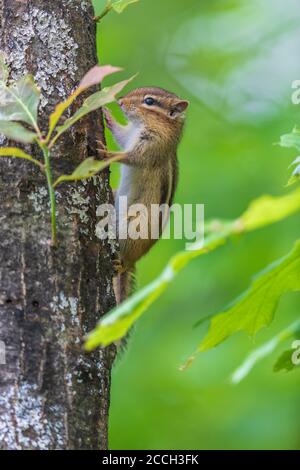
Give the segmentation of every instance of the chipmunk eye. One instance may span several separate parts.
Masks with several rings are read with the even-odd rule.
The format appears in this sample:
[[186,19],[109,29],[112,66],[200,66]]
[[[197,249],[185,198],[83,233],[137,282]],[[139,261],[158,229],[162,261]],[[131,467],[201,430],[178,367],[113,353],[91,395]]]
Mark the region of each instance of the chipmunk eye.
[[148,105],[149,106],[151,106],[155,104],[155,100],[151,97],[148,97],[144,99],[144,103]]

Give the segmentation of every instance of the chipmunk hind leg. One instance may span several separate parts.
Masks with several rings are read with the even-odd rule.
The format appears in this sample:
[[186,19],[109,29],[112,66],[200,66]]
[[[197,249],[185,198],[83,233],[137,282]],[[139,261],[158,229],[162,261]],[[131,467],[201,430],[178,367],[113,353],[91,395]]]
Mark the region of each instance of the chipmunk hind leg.
[[[124,301],[133,293],[135,286],[135,269],[131,267],[131,269],[118,274],[113,279],[113,284],[116,300],[117,306]],[[119,340],[115,342],[118,354],[117,353],[117,358],[121,357],[123,352],[125,351],[128,344],[128,340],[133,327],[131,327],[124,337]]]

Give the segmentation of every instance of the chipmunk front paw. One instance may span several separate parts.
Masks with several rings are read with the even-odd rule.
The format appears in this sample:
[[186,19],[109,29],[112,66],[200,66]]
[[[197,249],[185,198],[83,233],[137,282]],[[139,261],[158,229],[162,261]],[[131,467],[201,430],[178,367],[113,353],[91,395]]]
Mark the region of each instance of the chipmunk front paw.
[[106,125],[109,130],[112,130],[113,124],[113,119],[108,109],[107,108],[103,108],[103,112],[105,119]]

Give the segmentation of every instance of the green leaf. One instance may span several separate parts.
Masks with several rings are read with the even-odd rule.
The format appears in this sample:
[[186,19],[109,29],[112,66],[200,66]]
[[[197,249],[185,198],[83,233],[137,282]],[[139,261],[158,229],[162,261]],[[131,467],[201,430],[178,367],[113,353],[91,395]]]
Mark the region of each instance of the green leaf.
[[49,122],[49,129],[47,139],[48,142],[60,118],[65,111],[74,101],[81,93],[90,87],[98,84],[107,76],[113,73],[117,72],[122,69],[118,67],[114,67],[110,65],[102,66],[97,66],[97,65],[90,69],[87,73],[83,78],[80,83],[77,89],[71,94],[67,100],[63,102],[58,104],[55,108],[54,112],[50,115]]
[[1,50],[0,53],[0,82],[2,82],[6,83],[8,78],[8,68],[6,64],[5,55]]
[[115,96],[132,80],[135,76],[129,79],[116,84],[110,87],[103,88],[103,89],[91,95],[84,101],[83,105],[79,108],[75,114],[65,121],[65,123],[57,128],[57,133],[52,141],[50,145],[52,146],[61,135],[83,117],[89,113],[115,100]]
[[265,195],[257,199],[250,203],[249,207],[240,219],[242,225],[246,231],[252,231],[283,219],[299,210],[300,206],[300,189],[295,191],[291,192],[284,196],[275,197],[267,195]]
[[119,0],[114,2],[113,2],[111,6],[114,10],[115,11],[120,14],[121,13],[131,4],[136,3],[140,0]]
[[274,372],[278,372],[283,371],[289,372],[298,368],[299,370],[299,364],[295,364],[292,360],[293,355],[295,351],[294,349],[289,349],[285,351],[278,357],[278,358],[274,365],[273,370]]
[[240,331],[245,331],[252,337],[262,328],[268,325],[272,322],[277,305],[282,295],[290,291],[300,291],[300,240],[295,245],[294,249],[285,257],[277,261],[264,270],[254,281],[249,289],[241,296],[237,300],[229,310],[218,314],[212,318],[208,333],[202,342],[199,347],[199,351],[205,351],[214,347],[222,342],[230,336]]
[[122,13],[130,4],[136,3],[140,0],[118,0],[114,1],[110,0],[107,0],[105,7],[101,13],[101,14],[95,17],[94,18],[95,21],[99,21],[103,19],[111,10],[113,10],[118,13]]
[[28,75],[15,82],[9,87],[5,85],[4,81],[0,81],[0,120],[15,121],[22,121],[32,126],[35,130],[39,132],[37,121],[37,116],[40,93],[34,82],[32,77]]
[[285,134],[280,137],[280,141],[279,144],[281,147],[294,148],[300,151],[300,130],[295,127],[292,131],[291,133]]
[[[254,350],[249,355],[237,369],[233,373],[231,377],[231,381],[233,384],[237,384],[241,382],[249,373],[257,363],[272,353],[282,342],[299,334],[300,328],[300,319],[290,325],[270,340]],[[289,357],[291,358],[293,351],[293,349]]]
[[43,164],[22,150],[18,148],[14,147],[6,147],[4,148],[0,148],[0,157],[10,157],[21,158],[29,161],[37,165],[42,169],[44,168]]
[[62,175],[57,179],[53,185],[53,188],[59,184],[66,181],[71,181],[87,179],[93,176],[103,169],[107,167],[113,162],[120,160],[123,157],[118,156],[104,161],[96,160],[92,157],[86,159],[76,168],[72,174],[68,175]]
[[[135,322],[165,290],[179,272],[193,259],[214,250],[223,244],[233,234],[246,232],[254,229],[277,221],[280,218],[274,213],[270,214],[260,210],[260,205],[265,208],[266,200],[271,202],[272,207],[277,204],[280,209],[279,214],[282,219],[295,212],[300,209],[300,189],[285,196],[279,197],[264,196],[254,201],[246,212],[239,218],[233,221],[219,222],[214,221],[206,225],[210,233],[205,239],[204,246],[200,247],[196,241],[194,247],[191,251],[182,251],[173,256],[159,277],[141,290],[137,292],[102,318],[96,327],[87,337],[85,348],[91,350],[100,345],[108,345],[124,336]],[[282,199],[288,206],[287,210],[282,210]],[[260,215],[264,212],[266,220]]]
[[25,128],[20,124],[16,122],[8,121],[0,121],[0,134],[6,135],[5,136],[9,139],[16,140],[14,141],[25,143],[32,143],[37,136],[38,135],[30,131]]
[[130,297],[114,309],[107,315],[103,317],[97,326],[86,338],[85,349],[89,351],[100,345],[106,346],[126,335],[133,324],[147,309],[166,289],[173,280],[179,271],[193,258],[204,254],[214,249],[218,246],[223,243],[223,238],[220,234],[218,237],[212,237],[206,242],[205,247],[196,251],[180,252],[172,258],[160,276],[151,283]]

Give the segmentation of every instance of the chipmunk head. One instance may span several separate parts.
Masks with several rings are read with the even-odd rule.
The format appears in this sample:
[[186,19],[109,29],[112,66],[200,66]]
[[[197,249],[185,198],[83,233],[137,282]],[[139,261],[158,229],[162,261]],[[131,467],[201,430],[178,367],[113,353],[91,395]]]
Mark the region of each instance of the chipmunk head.
[[181,99],[173,93],[161,88],[155,87],[144,87],[133,90],[118,100],[119,104],[129,121],[140,121],[146,126],[155,130],[159,131],[161,127],[169,128],[170,131],[177,129],[179,132],[183,125],[185,115],[184,113],[190,102]]

